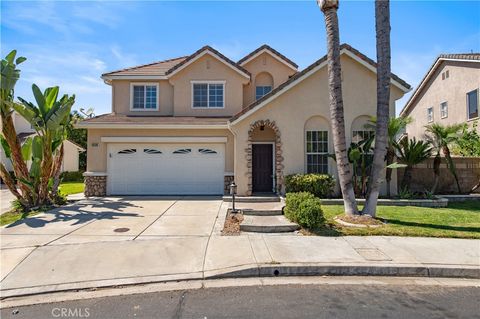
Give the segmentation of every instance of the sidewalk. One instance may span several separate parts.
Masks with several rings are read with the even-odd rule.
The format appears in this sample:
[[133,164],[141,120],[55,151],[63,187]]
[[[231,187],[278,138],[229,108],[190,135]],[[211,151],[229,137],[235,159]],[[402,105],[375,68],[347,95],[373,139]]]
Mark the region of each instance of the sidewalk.
[[160,239],[141,239],[129,241],[113,241],[50,245],[46,246],[1,249],[2,281],[0,285],[2,298],[32,294],[79,289],[179,280],[235,277],[301,275],[377,275],[480,278],[480,240],[395,237],[317,237],[264,235],[218,236],[214,232],[209,236],[167,236]]

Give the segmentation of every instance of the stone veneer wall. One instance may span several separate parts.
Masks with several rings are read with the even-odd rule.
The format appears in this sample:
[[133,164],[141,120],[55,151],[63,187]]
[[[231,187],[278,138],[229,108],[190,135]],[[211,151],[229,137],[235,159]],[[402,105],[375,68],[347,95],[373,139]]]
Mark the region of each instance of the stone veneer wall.
[[[467,192],[472,189],[472,187],[478,183],[480,179],[480,158],[468,157],[454,157],[453,159],[462,192]],[[414,167],[412,173],[412,179],[410,189],[414,191],[422,192],[426,190],[431,190],[434,182],[433,159],[428,159],[428,160]],[[453,176],[447,167],[446,160],[442,157],[442,163],[440,167],[440,178],[437,193],[440,194],[444,194],[457,193],[457,187]],[[402,180],[403,180],[404,169],[398,169],[398,189],[400,189]],[[475,191],[480,193],[480,188]]]
[[84,177],[85,188],[84,193],[86,197],[97,196],[106,196],[106,194],[107,176],[87,176],[89,175],[85,176]]
[[234,180],[234,176],[232,175],[225,175],[224,178],[224,195],[229,195],[230,193],[230,185]]
[[284,185],[283,168],[284,170],[283,160],[282,145],[280,135],[280,131],[276,125],[275,121],[271,121],[267,119],[268,120],[259,120],[251,124],[250,128],[248,132],[248,145],[245,150],[247,163],[247,174],[248,184],[247,195],[251,196],[253,192],[252,171],[252,153],[253,133],[255,129],[264,126],[272,129],[275,133],[275,168],[275,187],[277,193],[281,193]]

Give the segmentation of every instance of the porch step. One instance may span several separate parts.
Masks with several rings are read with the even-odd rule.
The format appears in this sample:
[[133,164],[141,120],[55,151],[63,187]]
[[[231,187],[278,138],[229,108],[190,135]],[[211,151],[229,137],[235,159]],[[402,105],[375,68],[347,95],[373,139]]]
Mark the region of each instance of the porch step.
[[243,215],[250,216],[279,216],[283,215],[283,213],[281,209],[275,210],[265,210],[247,209],[243,209],[241,210],[243,214]]
[[270,216],[281,215],[283,214],[282,209],[283,211],[284,203],[282,202],[256,202],[252,203],[237,203],[235,208],[241,210],[244,215],[266,216]]
[[[271,196],[237,196],[235,197],[235,201],[239,203],[248,203],[267,202],[280,202],[281,200],[279,196],[273,195]],[[232,202],[232,196],[228,195],[224,195],[226,196],[223,196],[223,201],[226,202]]]
[[255,216],[245,215],[243,221],[240,225],[240,231],[263,233],[276,233],[293,232],[299,229],[299,225],[293,223],[288,220],[283,216]]

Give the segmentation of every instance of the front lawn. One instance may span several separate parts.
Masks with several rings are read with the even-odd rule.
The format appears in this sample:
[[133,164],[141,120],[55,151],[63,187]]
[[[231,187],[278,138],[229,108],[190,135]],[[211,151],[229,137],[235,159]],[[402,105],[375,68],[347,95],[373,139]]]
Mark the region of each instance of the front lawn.
[[334,217],[343,213],[343,206],[337,205],[323,205],[322,207],[326,220],[326,225],[307,233],[326,236],[359,235],[421,236],[426,237],[480,238],[480,201],[468,201],[462,202],[450,203],[447,208],[430,208],[406,206],[407,207],[379,206],[377,212],[377,218],[383,219],[387,225],[377,228],[361,228],[345,227],[337,224],[333,221]]
[[65,182],[61,183],[59,188],[61,193],[64,195],[68,195],[72,194],[81,193],[84,191],[84,185],[83,181],[81,182]]

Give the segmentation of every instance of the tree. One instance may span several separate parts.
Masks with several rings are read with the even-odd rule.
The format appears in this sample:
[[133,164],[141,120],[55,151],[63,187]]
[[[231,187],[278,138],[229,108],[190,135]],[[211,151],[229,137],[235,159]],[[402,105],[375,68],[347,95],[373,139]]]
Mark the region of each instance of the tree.
[[375,217],[379,191],[382,180],[382,175],[385,168],[385,157],[387,153],[388,141],[388,127],[390,103],[390,82],[391,72],[390,21],[389,0],[375,0],[376,38],[377,64],[377,117],[375,135],[375,142],[372,167],[371,169],[367,194],[366,201],[363,213]]
[[400,162],[406,165],[402,181],[401,188],[404,189],[409,188],[410,183],[412,178],[412,172],[413,166],[418,164],[428,159],[431,155],[432,148],[429,142],[423,141],[416,141],[415,137],[412,139],[408,139],[404,138],[396,147],[399,153]]
[[[38,183],[33,183],[28,181],[20,180],[23,184],[25,184],[33,190],[38,191],[38,196],[37,201],[38,205],[43,205],[48,204],[52,199],[49,193],[49,182],[56,174],[60,168],[63,156],[62,147],[63,142],[66,138],[66,126],[69,124],[71,108],[75,100],[75,96],[70,97],[65,95],[57,101],[59,89],[59,86],[47,88],[43,93],[34,83],[32,89],[37,105],[19,98],[22,104],[17,104],[12,107],[33,126],[37,134],[36,138],[41,142],[42,156],[31,164],[31,169],[39,170],[39,176]],[[55,156],[58,156],[56,161]]]
[[452,149],[452,153],[456,155],[471,157],[480,157],[480,135],[478,131],[478,121],[474,121],[470,129],[468,125],[464,124],[461,132],[458,138],[455,142],[454,148]]
[[[87,129],[81,129],[75,128],[75,124],[76,124],[85,119],[85,116],[76,111],[72,111],[70,123],[67,127],[67,139],[79,145],[85,149],[87,149]],[[87,151],[79,153],[79,167],[83,172],[86,168]],[[80,111],[83,113],[81,108]]]
[[[13,166],[15,177],[29,180],[29,173],[27,165],[23,159],[21,145],[15,129],[12,115],[14,102],[14,89],[17,82],[20,77],[20,70],[16,67],[27,59],[23,57],[19,57],[15,59],[17,53],[14,49],[1,61],[1,78],[0,101],[1,129],[2,130],[1,139],[2,148],[7,156],[11,161]],[[7,186],[12,194],[17,198],[22,205],[27,206],[32,205],[32,194],[29,188],[21,183],[20,190],[17,190],[17,183],[10,175],[4,165],[0,163],[0,176]]]
[[[391,197],[391,182],[393,169],[392,166],[394,164],[395,156],[395,151],[397,143],[397,139],[401,133],[412,120],[410,117],[399,117],[397,118],[390,118],[388,121],[387,149],[385,158],[386,162],[386,179],[387,193],[387,197]],[[366,126],[368,128],[374,128],[376,124],[376,117],[372,117],[369,122]]]
[[436,191],[436,185],[438,185],[439,175],[440,170],[439,169],[441,161],[440,156],[440,151],[442,151],[447,161],[448,167],[449,170],[454,177],[457,185],[458,193],[461,193],[461,189],[455,167],[454,163],[451,157],[450,146],[456,142],[459,136],[459,131],[463,128],[463,124],[455,124],[443,126],[443,125],[437,123],[433,123],[433,124],[425,126],[426,130],[426,135],[427,139],[431,144],[433,146],[436,153],[434,164],[435,181],[434,185],[435,187],[434,191]]
[[344,110],[343,105],[341,77],[340,50],[339,37],[339,29],[337,13],[339,4],[338,0],[317,0],[317,3],[324,14],[327,37],[327,45],[328,49],[327,53],[328,73],[329,90],[330,100],[330,114],[332,126],[333,138],[336,161],[340,188],[344,202],[344,207],[346,215],[357,215],[358,212],[352,180],[352,173],[348,159],[345,135]]

